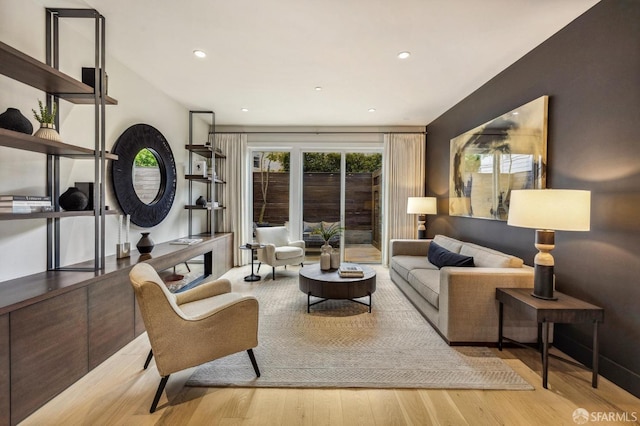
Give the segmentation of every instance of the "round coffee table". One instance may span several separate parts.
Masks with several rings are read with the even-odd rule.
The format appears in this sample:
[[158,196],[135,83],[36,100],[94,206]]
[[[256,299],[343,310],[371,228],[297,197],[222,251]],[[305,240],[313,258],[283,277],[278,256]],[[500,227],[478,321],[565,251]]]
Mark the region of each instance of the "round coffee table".
[[[376,272],[371,268],[364,265],[358,265],[364,270],[364,277],[348,278],[344,278],[340,276],[337,269],[325,271],[321,270],[319,263],[301,267],[299,275],[299,289],[307,295],[307,312],[310,313],[310,306],[332,299],[347,299],[364,305],[369,307],[369,312],[371,312],[372,302],[372,295],[376,289]],[[369,304],[354,299],[359,298],[369,296]],[[322,298],[322,300],[311,303],[311,296]]]

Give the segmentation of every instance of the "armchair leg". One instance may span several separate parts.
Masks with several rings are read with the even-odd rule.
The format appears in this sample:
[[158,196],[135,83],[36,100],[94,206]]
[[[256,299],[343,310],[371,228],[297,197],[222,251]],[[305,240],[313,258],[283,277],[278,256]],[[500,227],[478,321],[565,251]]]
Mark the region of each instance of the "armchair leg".
[[275,266],[273,266],[272,269],[272,278],[275,282]]
[[248,349],[247,352],[251,361],[253,367],[257,377],[260,377],[260,373],[254,354],[252,349]]
[[162,393],[163,392],[170,375],[169,375],[162,377],[160,382],[156,393],[150,409],[150,413],[154,413]]
[[147,369],[153,356],[153,353],[151,349],[148,355],[144,364],[144,368],[142,369]]

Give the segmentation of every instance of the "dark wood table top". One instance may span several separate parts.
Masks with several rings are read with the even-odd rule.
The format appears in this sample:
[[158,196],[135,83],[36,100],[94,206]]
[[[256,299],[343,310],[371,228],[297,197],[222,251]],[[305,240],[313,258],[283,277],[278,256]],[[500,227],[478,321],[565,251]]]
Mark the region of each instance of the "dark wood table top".
[[338,272],[339,269],[321,270],[319,264],[312,264],[310,265],[306,265],[300,269],[300,275],[307,279],[324,282],[339,282],[360,281],[370,279],[376,275],[375,270],[365,265],[358,265],[363,269],[364,275],[363,277],[341,277]]
[[531,319],[540,322],[575,323],[582,322],[595,321],[604,322],[604,309],[595,305],[589,303],[554,290],[554,295],[558,300],[546,300],[535,297],[531,295],[533,289],[529,288],[496,288],[496,299],[507,306],[509,306],[526,315]]

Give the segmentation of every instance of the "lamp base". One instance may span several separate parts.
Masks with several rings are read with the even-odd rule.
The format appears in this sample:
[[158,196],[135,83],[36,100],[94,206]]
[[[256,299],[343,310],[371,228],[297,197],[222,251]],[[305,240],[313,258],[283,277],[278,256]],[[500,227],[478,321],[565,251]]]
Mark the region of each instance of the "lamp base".
[[558,300],[558,298],[553,296],[554,288],[554,268],[552,264],[551,266],[535,264],[534,268],[534,291],[530,294],[537,298],[545,300]]

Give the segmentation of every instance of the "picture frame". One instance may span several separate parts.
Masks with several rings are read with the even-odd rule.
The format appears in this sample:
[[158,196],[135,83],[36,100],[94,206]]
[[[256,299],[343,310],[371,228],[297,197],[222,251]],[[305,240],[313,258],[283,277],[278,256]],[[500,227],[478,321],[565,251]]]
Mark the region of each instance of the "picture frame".
[[548,96],[545,95],[489,121],[452,139],[450,143],[450,164],[449,215],[460,216],[507,221],[511,191],[515,189],[539,189],[546,188]]

